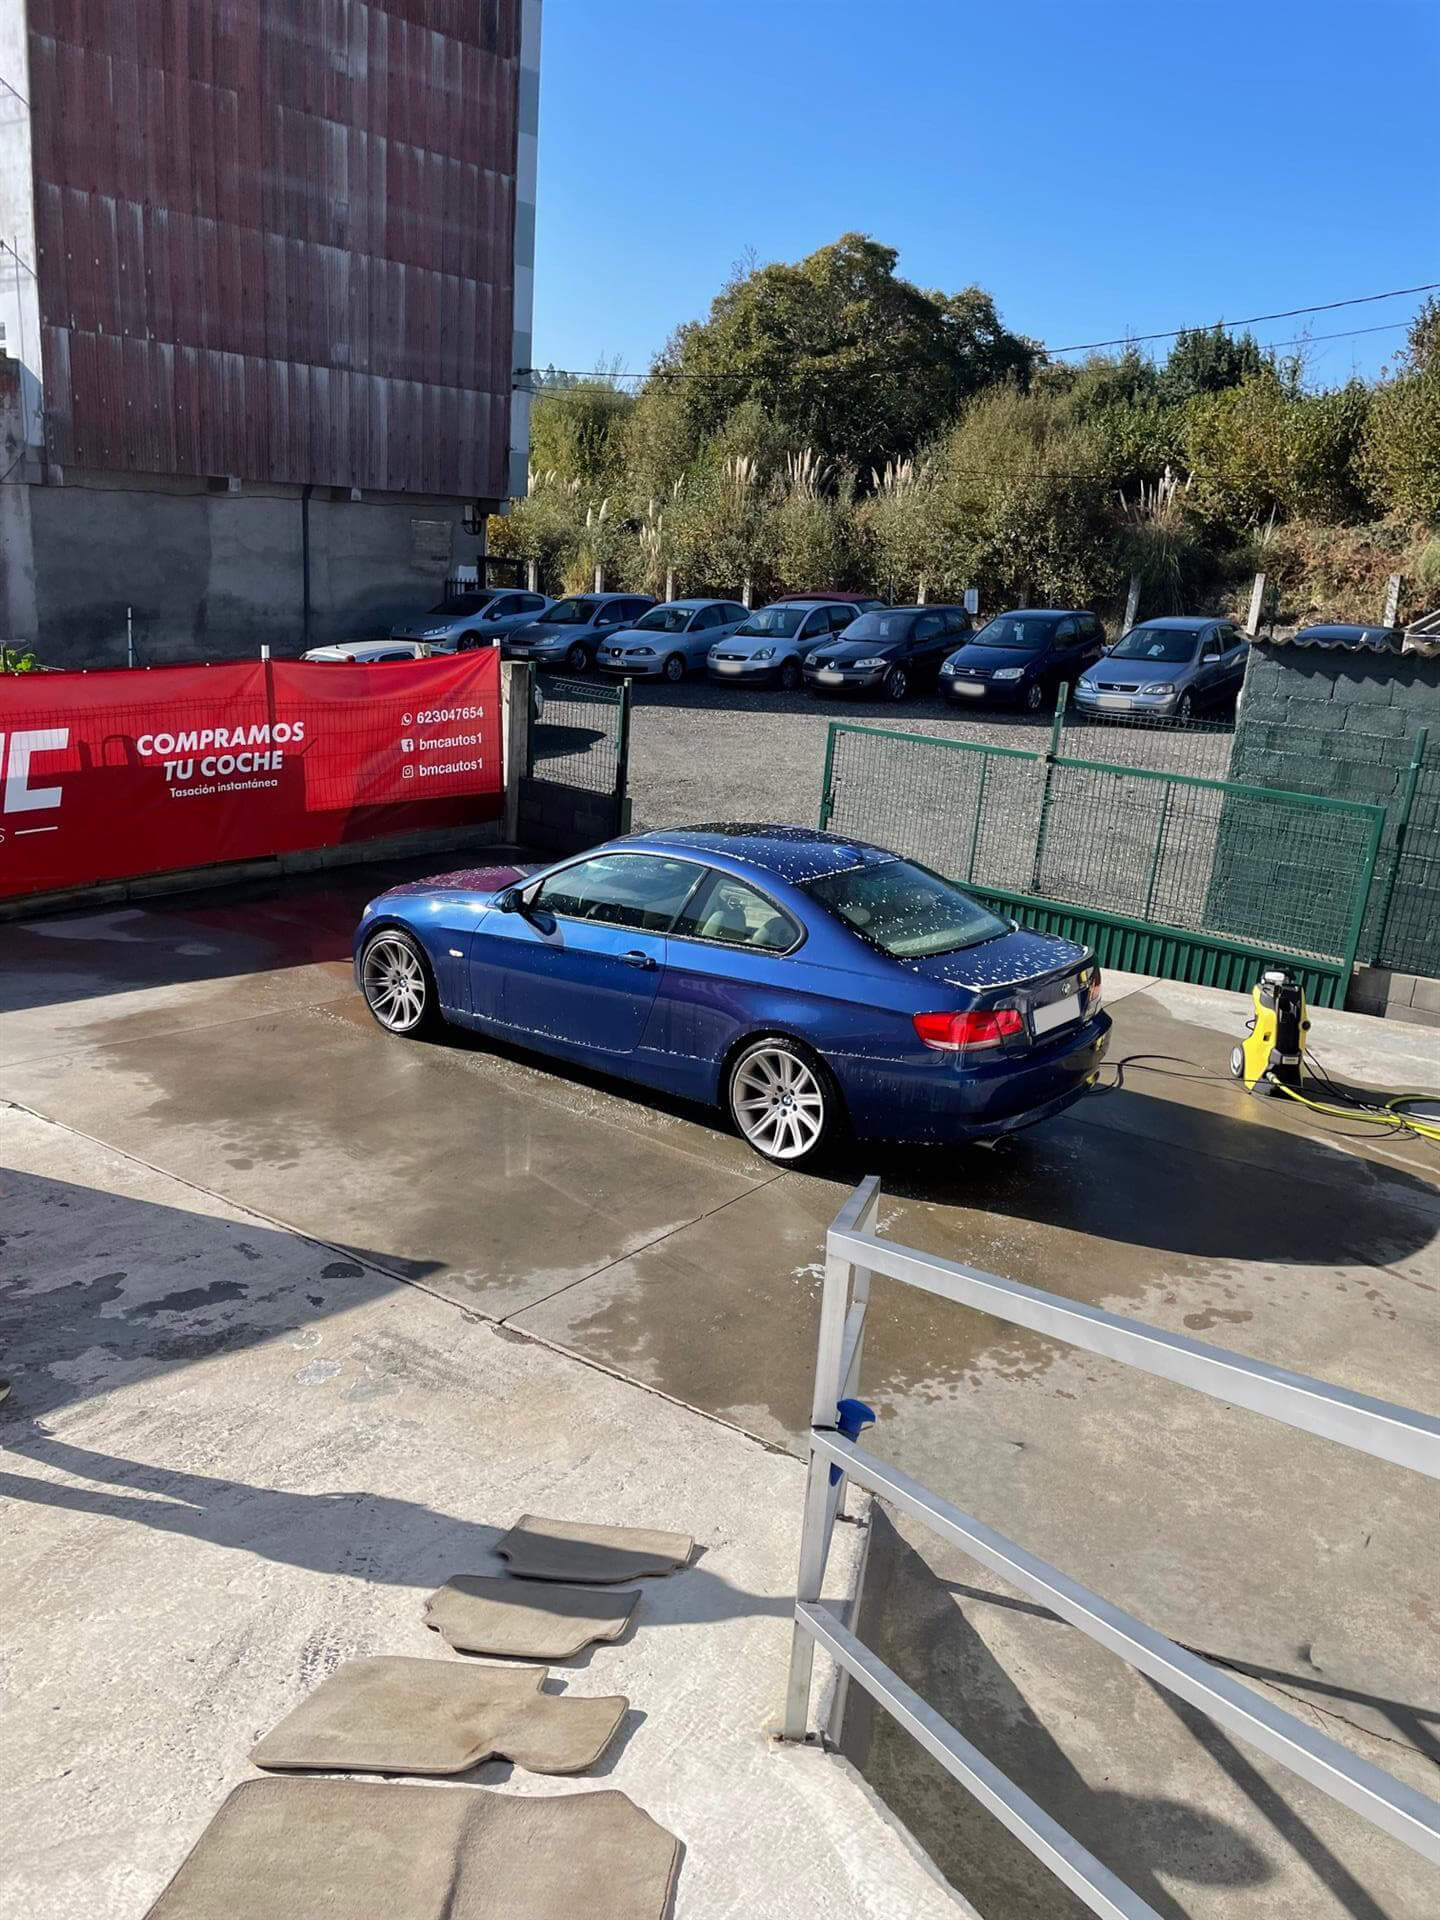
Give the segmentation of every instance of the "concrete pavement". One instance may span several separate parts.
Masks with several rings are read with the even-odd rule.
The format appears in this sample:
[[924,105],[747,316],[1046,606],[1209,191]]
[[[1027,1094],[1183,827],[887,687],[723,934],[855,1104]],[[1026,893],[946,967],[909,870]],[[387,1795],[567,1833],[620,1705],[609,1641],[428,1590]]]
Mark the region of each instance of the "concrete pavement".
[[[261,1367],[278,1343],[292,1371],[328,1366],[359,1275],[385,1292],[386,1335],[307,1383],[351,1411],[316,1441],[322,1486],[337,1483],[368,1395],[387,1405],[393,1343],[421,1315],[431,1371],[450,1336],[475,1346],[470,1379],[503,1380],[503,1357],[541,1355],[580,1407],[591,1390],[672,1415],[790,1476],[784,1518],[749,1589],[777,1599],[790,1581],[798,1468],[740,1435],[795,1450],[806,1421],[823,1231],[855,1177],[880,1172],[891,1237],[1433,1411],[1439,1406],[1436,1156],[1414,1142],[1379,1140],[1239,1091],[1225,1073],[1246,1003],[1196,988],[1111,978],[1117,1028],[1108,1087],[1050,1126],[985,1154],[866,1154],[821,1176],[777,1175],[707,1116],[461,1038],[433,1047],[392,1042],[372,1025],[353,992],[344,953],[365,876],[333,876],[323,889],[1,928],[0,1094],[60,1129],[35,1138],[25,1180],[98,1193],[149,1168],[182,1184],[190,1217],[245,1216],[258,1263],[205,1235],[180,1302],[151,1317],[113,1280],[138,1218],[83,1201],[79,1245],[105,1255],[54,1320],[27,1302],[16,1324],[39,1345],[0,1431],[25,1445],[37,1416],[85,1453],[174,1465],[181,1489],[198,1474],[270,1487],[289,1454],[252,1463],[250,1427],[232,1412],[197,1459],[173,1442],[169,1411],[148,1456],[108,1435],[177,1395],[196,1418],[233,1370]],[[1407,1476],[877,1282],[861,1392],[880,1410],[876,1450],[1185,1643],[1263,1674],[1341,1738],[1374,1741],[1383,1763],[1435,1791],[1434,1594],[1440,1585],[1433,1498]],[[953,1592],[961,1576],[917,1540],[872,1568],[903,1628],[889,1653],[932,1698],[979,1670],[955,1652],[979,1633],[1000,1669],[986,1733],[1037,1722],[1047,1739],[1015,1744],[1013,1763],[1117,1870],[1136,1868],[1160,1912],[1196,1916],[1272,1911],[1318,1916],[1420,1912],[1420,1866],[1278,1776],[1235,1778],[1192,1726],[1147,1704],[1070,1632]],[[947,1855],[965,1797],[928,1789],[891,1738],[866,1746],[874,1777],[990,1917],[1069,1912],[1051,1882],[1037,1882],[982,1829],[969,1854]],[[1440,1084],[1426,1031],[1321,1013],[1313,1039],[1332,1070],[1383,1086]],[[374,1493],[411,1499],[473,1452],[452,1405],[446,1446],[430,1448],[428,1400],[406,1442],[418,1460],[401,1472],[387,1452]],[[256,1307],[256,1275],[298,1234],[312,1237],[337,1272],[284,1295],[296,1323],[277,1330]],[[481,1429],[511,1474],[528,1472],[533,1425]],[[101,1155],[78,1179],[51,1170],[62,1138]],[[1233,1838],[1224,1874],[1193,1840],[1207,1820]],[[1042,1634],[1043,1645],[994,1640],[992,1620]],[[58,1455],[44,1464],[63,1483],[98,1477]],[[649,1488],[663,1449],[635,1461],[633,1486]],[[480,1513],[431,1489],[431,1513]],[[1303,1831],[1344,1867],[1327,1876]]]

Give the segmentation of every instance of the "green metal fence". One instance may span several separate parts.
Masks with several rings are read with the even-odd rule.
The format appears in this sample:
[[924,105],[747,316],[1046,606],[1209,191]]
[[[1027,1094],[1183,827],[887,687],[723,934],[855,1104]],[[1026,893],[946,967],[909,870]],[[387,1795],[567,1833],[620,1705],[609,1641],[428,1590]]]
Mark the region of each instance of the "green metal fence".
[[1410,745],[1410,758],[1391,817],[1380,861],[1366,931],[1367,948],[1376,963],[1397,971],[1440,978],[1440,741],[1431,742],[1426,728],[1421,728]]
[[1084,940],[1108,966],[1225,986],[1250,986],[1259,965],[1279,957],[1294,962],[1317,1004],[1341,1004],[1358,945],[1385,812],[1378,807],[1135,766],[832,722],[827,747],[820,825],[889,846],[958,880],[1021,922]]

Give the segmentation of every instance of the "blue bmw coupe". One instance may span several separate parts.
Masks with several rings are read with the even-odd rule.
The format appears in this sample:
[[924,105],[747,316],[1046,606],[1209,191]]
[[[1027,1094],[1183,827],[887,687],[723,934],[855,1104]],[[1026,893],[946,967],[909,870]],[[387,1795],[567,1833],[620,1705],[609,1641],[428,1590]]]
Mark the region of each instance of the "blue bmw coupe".
[[394,887],[367,905],[355,937],[355,977],[375,1018],[388,1032],[410,1036],[446,1021],[725,1110],[746,1140],[767,1159],[791,1165],[813,1158],[842,1126],[861,1138],[933,1144],[1000,1135],[1050,1117],[1076,1101],[1093,1081],[1109,1041],[1098,967],[1087,950],[1062,939],[1015,929],[941,877],[882,849],[835,835],[786,826],[737,825],[636,833],[546,868],[487,867]]

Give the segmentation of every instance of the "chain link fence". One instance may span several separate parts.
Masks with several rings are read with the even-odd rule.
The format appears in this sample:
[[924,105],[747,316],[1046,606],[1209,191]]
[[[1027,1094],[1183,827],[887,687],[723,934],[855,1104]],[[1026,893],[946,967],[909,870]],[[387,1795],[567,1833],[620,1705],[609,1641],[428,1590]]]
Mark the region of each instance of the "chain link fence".
[[1058,751],[1073,757],[1219,780],[1231,778],[1231,758],[1236,732],[1234,715],[1183,722],[1169,717],[1085,714],[1071,702],[1061,713]]
[[1381,809],[1358,803],[1287,793],[1138,766],[1042,754],[836,723],[831,726],[820,824],[892,848],[987,894],[1013,901],[1068,906],[1087,916],[1108,916],[1162,936],[1169,930],[1324,962],[1338,970],[1353,962],[1382,823]]
[[1440,743],[1421,737],[1414,747],[1397,805],[1393,807],[1366,934],[1377,963],[1398,972],[1440,978]]

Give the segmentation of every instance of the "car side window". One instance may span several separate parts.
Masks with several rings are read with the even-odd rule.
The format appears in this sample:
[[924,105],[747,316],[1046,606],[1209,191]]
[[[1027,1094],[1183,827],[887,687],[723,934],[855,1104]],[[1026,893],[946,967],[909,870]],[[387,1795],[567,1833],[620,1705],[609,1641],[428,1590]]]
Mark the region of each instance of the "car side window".
[[922,645],[942,635],[945,629],[943,618],[939,613],[923,615],[916,621],[911,634],[912,644]]
[[725,610],[719,606],[712,605],[701,609],[691,624],[693,630],[708,630],[725,624],[726,619]]
[[728,874],[714,871],[685,907],[672,931],[680,936],[772,952],[785,952],[798,942],[802,930],[790,916],[754,888]]
[[515,596],[515,612],[520,613],[534,613],[542,611],[546,604],[544,598],[539,595],[524,594]]
[[557,916],[658,933],[667,931],[704,870],[697,863],[658,855],[608,854],[578,862],[543,882],[534,904]]
[[1218,660],[1221,656],[1223,649],[1221,630],[1212,630],[1205,638],[1201,656],[1203,660],[1211,661]]
[[506,618],[518,613],[522,610],[519,600],[516,596],[500,596],[485,609],[485,618],[492,620]]
[[970,615],[962,608],[948,608],[945,613],[946,633],[957,636],[966,635],[971,631]]
[[1052,638],[1053,644],[1057,646],[1064,646],[1073,643],[1077,635],[1078,629],[1078,622],[1072,618],[1068,618],[1058,623],[1053,631]]
[[830,630],[828,610],[821,608],[811,610],[798,629],[797,639],[812,639],[824,634]]

